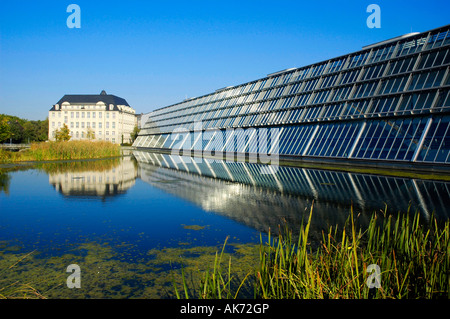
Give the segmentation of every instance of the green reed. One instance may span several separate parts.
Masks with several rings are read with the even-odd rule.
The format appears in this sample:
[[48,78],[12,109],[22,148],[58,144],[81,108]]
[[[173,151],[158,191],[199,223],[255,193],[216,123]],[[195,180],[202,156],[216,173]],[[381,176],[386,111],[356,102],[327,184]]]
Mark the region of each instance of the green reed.
[[[267,242],[264,244],[261,236],[259,262],[253,276],[247,275],[238,287],[239,290],[245,282],[251,279],[255,298],[281,299],[290,298],[305,298],[324,299],[333,298],[352,299],[375,298],[450,298],[450,232],[448,220],[439,225],[435,218],[430,218],[429,222],[423,221],[418,212],[411,216],[410,212],[394,216],[374,213],[367,228],[357,227],[357,222],[352,209],[346,222],[342,227],[330,227],[326,232],[322,232],[322,240],[313,248],[308,238],[313,211],[312,207],[308,220],[302,224],[296,237],[286,226],[282,228],[279,235],[275,237],[269,232]],[[228,265],[227,275],[223,278],[220,254],[216,258],[212,272],[205,272],[202,282],[205,288],[198,298],[236,298],[239,292],[230,291],[231,265]],[[368,283],[372,282],[374,274],[367,271],[369,265],[377,265],[381,271],[378,277],[381,287],[369,289]]]
[[[249,274],[247,274],[239,284],[238,279],[233,276],[231,272],[231,257],[228,258],[227,264],[227,268],[223,268],[223,262],[225,259],[225,249],[228,238],[227,237],[220,253],[216,252],[212,268],[205,271],[198,285],[194,285],[189,287],[184,269],[182,267],[182,278],[184,298],[188,299],[192,297],[202,299],[236,299]],[[174,280],[173,281],[176,297],[180,299],[181,297]]]
[[29,161],[41,161],[64,160],[103,158],[121,156],[121,151],[120,146],[106,141],[63,141],[59,142],[48,142],[32,143],[29,149],[18,152],[13,152],[2,150],[0,150],[0,162],[7,163]]

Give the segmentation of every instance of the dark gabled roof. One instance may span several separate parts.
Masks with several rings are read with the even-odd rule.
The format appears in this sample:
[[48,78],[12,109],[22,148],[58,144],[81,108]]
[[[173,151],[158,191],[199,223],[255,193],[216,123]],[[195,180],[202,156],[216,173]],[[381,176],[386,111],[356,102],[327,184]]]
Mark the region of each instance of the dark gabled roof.
[[[100,101],[105,103],[108,107],[112,103],[114,106],[114,110],[117,110],[117,105],[124,105],[129,106],[128,102],[124,99],[117,96],[108,94],[104,91],[102,91],[101,94],[95,95],[64,95],[56,104],[60,105],[64,102],[68,102],[71,104],[95,104]],[[55,107],[54,104],[50,111],[55,111]]]

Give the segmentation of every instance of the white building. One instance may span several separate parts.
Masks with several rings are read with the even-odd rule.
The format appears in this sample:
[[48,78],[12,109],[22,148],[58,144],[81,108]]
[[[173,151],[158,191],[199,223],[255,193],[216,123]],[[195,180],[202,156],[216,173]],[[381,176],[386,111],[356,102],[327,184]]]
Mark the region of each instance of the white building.
[[132,143],[131,134],[137,124],[135,110],[129,106],[126,100],[117,96],[108,94],[104,90],[98,95],[65,95],[49,110],[49,140],[55,140],[55,131],[61,128],[65,123],[70,130],[71,140],[77,140],[88,139],[109,141],[115,143]]

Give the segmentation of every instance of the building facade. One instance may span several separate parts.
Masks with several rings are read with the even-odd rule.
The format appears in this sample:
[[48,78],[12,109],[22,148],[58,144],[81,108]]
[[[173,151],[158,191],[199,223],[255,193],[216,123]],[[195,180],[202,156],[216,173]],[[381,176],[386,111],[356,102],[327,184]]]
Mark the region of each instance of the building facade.
[[[284,70],[244,84],[224,88],[203,96],[186,100],[151,112],[147,121],[133,145],[139,149],[151,149],[175,151],[225,152],[238,154],[267,153],[291,159],[327,162],[360,163],[371,165],[389,164],[410,167],[447,167],[450,163],[450,79],[449,75],[450,55],[450,24],[427,32],[409,34],[364,47],[359,51],[303,67]],[[262,145],[263,137],[267,142]]]
[[66,124],[70,130],[71,140],[100,140],[109,141],[113,143],[132,143],[132,139],[131,134],[137,124],[135,110],[129,105],[125,99],[107,93],[103,91],[98,95],[65,95],[49,110],[49,140],[55,140],[55,132]]

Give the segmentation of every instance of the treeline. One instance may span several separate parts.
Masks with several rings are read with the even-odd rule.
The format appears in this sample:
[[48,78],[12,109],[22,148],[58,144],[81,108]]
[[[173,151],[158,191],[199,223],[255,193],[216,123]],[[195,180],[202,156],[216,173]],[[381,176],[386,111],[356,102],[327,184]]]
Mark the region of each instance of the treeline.
[[46,141],[48,138],[48,118],[42,121],[40,120],[36,121],[23,119],[18,117],[4,114],[0,114],[0,143],[12,142],[13,143],[27,143],[35,141]]

